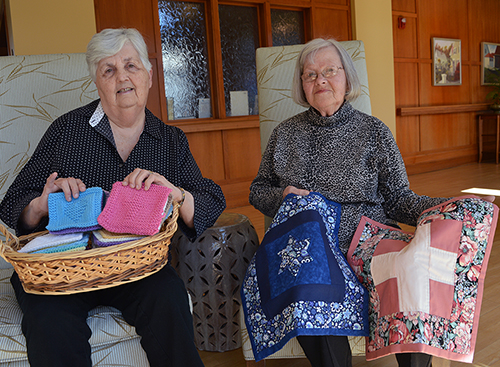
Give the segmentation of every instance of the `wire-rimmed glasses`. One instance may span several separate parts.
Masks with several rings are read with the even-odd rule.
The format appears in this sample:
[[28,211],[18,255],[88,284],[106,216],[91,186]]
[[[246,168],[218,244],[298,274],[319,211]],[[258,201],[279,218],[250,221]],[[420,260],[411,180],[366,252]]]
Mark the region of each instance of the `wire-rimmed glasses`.
[[[339,70],[343,70],[343,67],[331,66],[322,70],[320,73],[325,79],[329,79],[332,78],[338,74]],[[310,83],[308,82],[313,82],[318,78],[318,74],[316,72],[312,71],[308,71],[303,73],[301,77],[303,81],[303,82]]]

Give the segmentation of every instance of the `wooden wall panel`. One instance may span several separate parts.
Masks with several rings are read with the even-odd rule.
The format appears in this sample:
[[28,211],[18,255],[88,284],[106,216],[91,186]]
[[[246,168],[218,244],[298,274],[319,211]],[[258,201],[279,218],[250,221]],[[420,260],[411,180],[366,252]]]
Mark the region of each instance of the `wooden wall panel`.
[[161,118],[161,95],[160,88],[164,88],[164,85],[159,86],[159,80],[163,81],[164,80],[157,77],[158,73],[163,72],[163,68],[158,66],[157,58],[149,58],[152,65],[153,75],[153,79],[152,77],[153,82],[148,96],[147,107],[155,116]]
[[[260,138],[260,132],[258,128],[250,129],[227,130],[223,132],[224,148],[224,157],[226,173],[226,179],[242,179],[253,180],[257,174],[261,159]],[[260,149],[255,149],[256,146]]]
[[[476,111],[486,108],[485,97],[490,88],[480,85],[481,63],[480,44],[484,41],[500,43],[500,2],[496,0],[444,0],[440,1],[418,0],[393,0],[394,53],[396,92],[396,107],[401,113],[397,117],[397,139],[409,173],[418,173],[476,161],[478,152]],[[462,48],[462,86],[434,86],[432,82],[432,37],[460,39]],[[407,17],[407,27],[410,31],[397,29],[397,19],[399,15]],[[419,146],[417,146],[414,134],[419,133]],[[413,43],[417,45],[417,57],[412,47]],[[411,19],[416,21],[414,35]],[[418,82],[413,80],[416,74]]]
[[405,28],[403,29],[398,28],[398,18],[402,15],[398,14],[393,14],[393,28],[394,50],[394,58],[418,58],[418,49],[416,40],[417,38],[417,18],[413,17],[405,16],[406,22]]
[[[432,37],[449,38],[462,40],[462,48],[467,51],[468,45],[468,28],[467,5],[469,0],[444,0],[440,1],[418,0],[419,53],[420,57],[431,60],[431,41]],[[467,61],[468,57],[467,53],[462,53],[462,61]]]
[[407,117],[399,117],[397,120],[396,138],[400,151],[403,156],[407,156],[413,154],[418,153],[420,149],[420,126],[419,117],[413,116],[409,116]]
[[416,7],[415,0],[392,0],[392,9],[393,11],[406,12],[415,13],[416,11]]
[[222,135],[220,131],[215,131],[209,132],[186,133],[189,143],[191,151],[203,175],[204,176],[210,178],[215,181],[223,181],[225,178],[224,165],[220,163],[223,162]]
[[334,38],[338,41],[346,41],[350,39],[350,15],[347,10],[331,9],[318,6],[314,8],[313,15],[314,23],[313,38],[323,37],[326,38]]
[[478,0],[470,2],[468,10],[470,27],[469,32],[469,39],[471,43],[469,58],[472,62],[476,62],[480,64],[480,43],[484,41],[496,43],[500,43],[500,29],[499,25],[500,11],[500,1],[496,0],[486,0],[476,1]]
[[470,121],[468,114],[444,114],[440,115],[432,115],[420,116],[420,124],[422,133],[421,142],[421,151],[428,151],[444,149],[470,145],[469,130]]
[[348,6],[349,4],[349,0],[318,0],[319,3],[325,3],[337,5],[341,5]]
[[154,15],[152,1],[147,0],[139,1],[126,2],[118,0],[94,0],[96,17],[96,26],[98,32],[105,28],[133,27],[139,30],[144,37],[150,53],[161,52],[161,48],[156,45],[154,22]]
[[419,102],[419,82],[418,78],[419,72],[417,63],[405,62],[395,62],[395,84],[396,106],[416,106]]

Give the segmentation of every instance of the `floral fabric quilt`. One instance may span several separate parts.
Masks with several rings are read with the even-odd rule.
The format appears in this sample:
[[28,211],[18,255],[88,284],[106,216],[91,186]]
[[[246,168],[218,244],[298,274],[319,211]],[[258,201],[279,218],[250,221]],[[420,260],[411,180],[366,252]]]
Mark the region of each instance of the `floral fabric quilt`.
[[368,293],[360,283],[338,247],[338,227],[340,220],[340,205],[326,199],[318,193],[311,193],[306,196],[288,195],[285,199],[264,237],[262,243],[250,263],[243,282],[241,293],[246,324],[256,362],[278,351],[292,338],[299,335],[331,335],[368,336]]
[[350,247],[347,258],[359,279],[368,290],[370,295],[369,316],[370,330],[366,345],[366,359],[371,360],[390,354],[405,352],[421,352],[451,360],[471,363],[473,359],[486,271],[498,217],[498,206],[475,197],[462,197],[449,200],[422,213],[414,234],[383,225],[363,216]]

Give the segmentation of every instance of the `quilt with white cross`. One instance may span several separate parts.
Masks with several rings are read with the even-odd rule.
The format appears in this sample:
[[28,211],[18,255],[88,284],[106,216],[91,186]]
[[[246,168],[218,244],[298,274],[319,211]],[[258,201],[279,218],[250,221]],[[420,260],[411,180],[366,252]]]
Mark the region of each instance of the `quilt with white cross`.
[[360,283],[338,247],[338,228],[340,220],[340,205],[326,199],[318,193],[311,193],[306,196],[287,195],[264,237],[262,242],[250,263],[242,285],[241,294],[246,323],[255,359],[258,361],[278,351],[292,338],[299,335],[331,335],[368,336],[368,293]]
[[486,271],[498,217],[498,206],[476,197],[459,197],[447,201],[422,213],[414,233],[409,233],[383,225],[363,216],[352,241],[347,257],[350,264],[360,280],[370,293],[369,315],[370,331],[366,346],[366,359],[371,360],[391,354],[403,352],[421,352],[451,360],[471,363],[473,359]]

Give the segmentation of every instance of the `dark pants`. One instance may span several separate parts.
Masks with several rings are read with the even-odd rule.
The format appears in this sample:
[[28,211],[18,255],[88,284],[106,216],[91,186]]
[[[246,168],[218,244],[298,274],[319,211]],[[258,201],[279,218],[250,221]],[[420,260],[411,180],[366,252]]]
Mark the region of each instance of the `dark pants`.
[[92,334],[86,322],[89,311],[99,305],[113,306],[121,311],[125,320],[136,328],[137,334],[141,336],[141,344],[146,353],[151,367],[164,366],[176,367],[195,366],[204,366],[194,343],[193,323],[186,290],[183,283],[171,266],[168,265],[158,272],[138,281],[107,289],[69,295],[36,295],[25,293],[16,274],[11,279],[20,306],[23,312],[22,330],[27,342],[28,359],[32,367],[44,366],[51,367],[92,367],[91,350],[88,340]]
[[[298,336],[297,339],[310,363],[312,367],[352,367],[352,355],[347,336]],[[432,367],[432,356],[422,353],[402,353],[396,355],[399,367]]]
[[400,367],[432,367],[432,356],[427,354],[421,353],[399,353],[401,354],[396,354],[396,358]]
[[312,367],[352,367],[352,355],[347,336],[298,336],[297,339],[310,363]]

